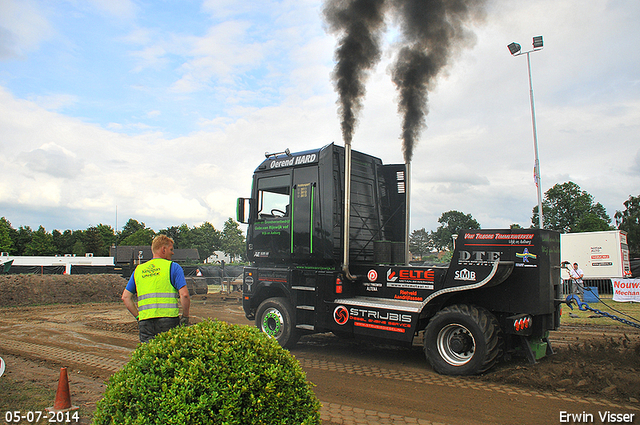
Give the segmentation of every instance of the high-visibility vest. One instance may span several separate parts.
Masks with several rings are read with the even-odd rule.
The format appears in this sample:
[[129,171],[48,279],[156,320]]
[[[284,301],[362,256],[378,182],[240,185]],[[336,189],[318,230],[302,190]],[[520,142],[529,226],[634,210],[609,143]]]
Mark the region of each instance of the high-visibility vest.
[[139,315],[139,320],[142,320],[161,317],[177,317],[179,314],[179,308],[178,301],[179,295],[177,290],[172,286],[170,278],[170,271],[172,262],[161,258],[157,258],[149,261],[136,267],[134,274],[137,295]]

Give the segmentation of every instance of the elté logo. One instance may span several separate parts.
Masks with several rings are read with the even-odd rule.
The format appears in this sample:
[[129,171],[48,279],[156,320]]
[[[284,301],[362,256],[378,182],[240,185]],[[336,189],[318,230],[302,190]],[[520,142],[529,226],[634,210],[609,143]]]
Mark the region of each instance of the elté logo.
[[387,274],[387,281],[391,282],[395,282],[398,278],[397,274],[391,269],[388,269]]
[[433,270],[425,270],[417,269],[413,270],[401,269],[397,273],[391,269],[388,269],[387,274],[387,282],[396,282],[399,278],[400,281],[423,282],[433,282],[435,274]]

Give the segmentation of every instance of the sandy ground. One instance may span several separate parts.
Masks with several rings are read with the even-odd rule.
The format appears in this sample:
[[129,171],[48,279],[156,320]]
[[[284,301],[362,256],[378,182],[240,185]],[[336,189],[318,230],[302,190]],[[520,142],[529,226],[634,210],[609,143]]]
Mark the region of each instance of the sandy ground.
[[[557,354],[532,365],[521,359],[503,362],[483,376],[459,378],[441,376],[431,370],[418,343],[409,349],[338,338],[330,333],[303,337],[291,353],[299,360],[323,405],[322,418],[325,423],[534,424],[561,423],[563,414],[592,414],[594,423],[603,423],[598,415],[610,412],[633,415],[634,423],[640,423],[640,332],[635,328],[619,326],[563,326],[551,335]],[[29,384],[56,389],[61,366],[68,367],[72,402],[80,407],[81,423],[89,423],[96,402],[102,397],[108,378],[125,364],[138,343],[136,323],[118,299],[126,282],[122,278],[105,275],[83,276],[5,276],[0,276],[0,353],[8,367],[3,378],[13,385]],[[193,297],[191,315],[195,321],[211,318],[239,324],[252,325],[243,315],[239,294],[200,294]],[[4,405],[0,393],[0,421],[4,420],[4,413],[14,407]],[[47,406],[33,406],[34,411]]]

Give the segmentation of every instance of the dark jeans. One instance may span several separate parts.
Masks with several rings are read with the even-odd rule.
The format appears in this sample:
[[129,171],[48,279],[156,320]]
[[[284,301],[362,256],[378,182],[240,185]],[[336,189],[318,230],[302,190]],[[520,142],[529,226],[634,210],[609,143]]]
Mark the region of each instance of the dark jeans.
[[583,282],[579,283],[572,279],[571,282],[571,293],[577,295],[580,299],[582,302],[584,299],[584,293]]
[[144,343],[149,341],[160,333],[167,331],[179,325],[180,319],[179,317],[163,317],[159,318],[155,318],[138,321],[140,341]]

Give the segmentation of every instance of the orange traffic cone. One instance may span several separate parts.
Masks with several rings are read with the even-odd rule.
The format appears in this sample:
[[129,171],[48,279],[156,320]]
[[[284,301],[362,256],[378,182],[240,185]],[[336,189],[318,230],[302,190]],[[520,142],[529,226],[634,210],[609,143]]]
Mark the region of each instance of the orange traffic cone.
[[45,409],[48,412],[57,412],[61,411],[64,412],[71,411],[79,409],[79,407],[71,405],[68,376],[66,367],[62,367],[61,369],[55,401],[53,406]]

